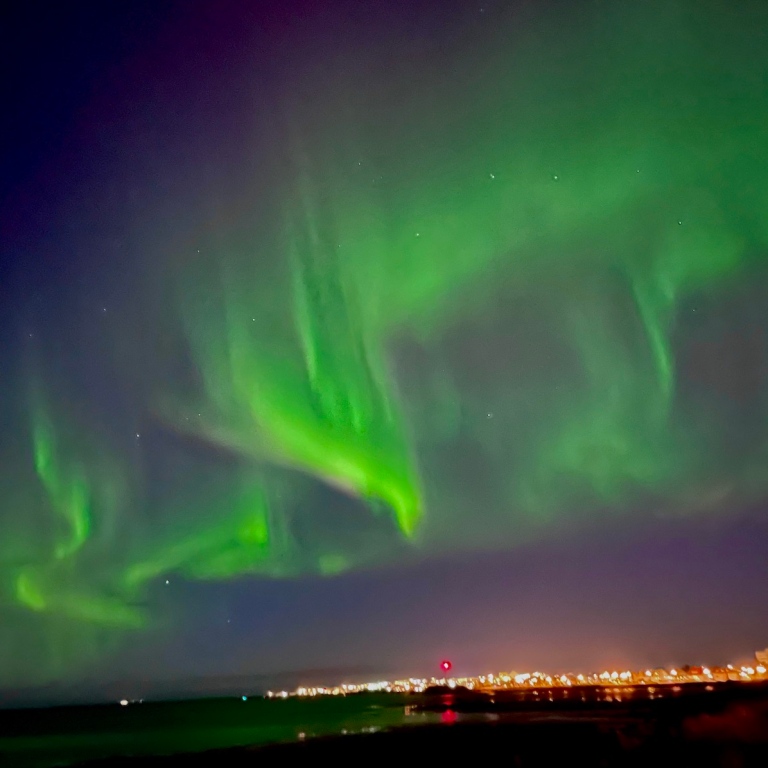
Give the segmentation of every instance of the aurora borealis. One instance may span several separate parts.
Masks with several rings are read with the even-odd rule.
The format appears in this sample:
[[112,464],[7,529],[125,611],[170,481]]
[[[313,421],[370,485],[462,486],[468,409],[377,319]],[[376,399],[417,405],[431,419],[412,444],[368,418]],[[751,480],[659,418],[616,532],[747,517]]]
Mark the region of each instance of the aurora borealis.
[[[146,4],[38,23],[20,16],[15,56],[44,56],[17,84],[19,113],[28,123],[3,182],[3,439],[0,445],[0,689],[132,674],[143,657],[203,633],[207,650],[193,653],[174,673],[274,672],[277,666],[369,657],[376,642],[357,639],[349,652],[313,655],[295,636],[314,591],[357,594],[356,579],[392,580],[462,558],[502,557],[517,568],[531,552],[605,535],[606,557],[641,540],[669,553],[669,539],[709,529],[711,540],[730,542],[731,526],[755,526],[750,550],[722,571],[757,591],[709,652],[739,647],[768,626],[751,616],[768,552],[764,506],[768,491],[768,8],[761,2],[497,2],[344,3],[322,10],[309,4]],[[236,640],[215,637],[200,618],[245,602],[249,619]],[[696,594],[694,572],[719,550],[702,544],[676,594]],[[650,616],[662,614],[664,581],[643,580]],[[675,652],[658,637],[633,650],[643,659]],[[405,635],[418,604],[385,613]],[[481,566],[466,565],[466,580],[485,590]],[[493,613],[504,613],[503,590],[492,587]],[[42,83],[49,109],[27,99]],[[521,613],[511,597],[506,635]],[[62,22],[75,39],[63,42],[54,30]],[[344,627],[342,603],[327,610]]]

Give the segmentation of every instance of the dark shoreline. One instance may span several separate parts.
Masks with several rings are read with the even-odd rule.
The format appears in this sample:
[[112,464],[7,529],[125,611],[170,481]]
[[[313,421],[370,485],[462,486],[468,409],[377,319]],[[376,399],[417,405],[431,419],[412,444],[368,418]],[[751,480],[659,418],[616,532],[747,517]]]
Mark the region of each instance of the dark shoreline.
[[434,690],[421,694],[355,694],[347,696],[276,700],[235,698],[84,707],[0,711],[0,765],[41,768],[57,765],[89,765],[93,768],[175,768],[208,765],[267,765],[287,760],[355,760],[373,756],[388,759],[422,751],[448,761],[476,749],[505,751],[520,766],[550,764],[589,754],[596,758],[588,765],[680,765],[729,766],[768,765],[768,683],[721,683],[709,686],[694,684],[648,689],[574,687],[531,690],[499,690],[482,694],[452,690]]

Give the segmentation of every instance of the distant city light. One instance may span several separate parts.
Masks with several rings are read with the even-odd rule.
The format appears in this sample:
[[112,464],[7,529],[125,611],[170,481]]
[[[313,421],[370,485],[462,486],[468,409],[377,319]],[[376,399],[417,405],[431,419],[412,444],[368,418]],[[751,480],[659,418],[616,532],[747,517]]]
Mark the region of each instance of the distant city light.
[[[537,696],[540,689],[558,689],[570,688],[574,685],[605,689],[616,702],[622,700],[617,690],[645,686],[652,698],[663,695],[661,690],[681,691],[680,683],[701,684],[704,690],[711,691],[714,687],[705,683],[768,681],[768,649],[755,653],[755,666],[689,666],[671,669],[659,668],[634,671],[594,671],[590,673],[548,674],[540,671],[487,673],[478,677],[453,677],[411,678],[389,681],[384,680],[362,683],[349,683],[327,687],[302,686],[294,691],[266,692],[266,698],[310,697],[331,695],[342,696],[358,693],[391,692],[404,694],[421,693],[433,686],[446,686],[452,689],[463,688],[473,691],[490,692],[508,689],[527,689]],[[451,661],[444,659],[438,664],[442,674],[448,673],[452,667]]]
[[127,706],[129,703],[130,702],[126,699],[123,699],[119,702],[121,706]]

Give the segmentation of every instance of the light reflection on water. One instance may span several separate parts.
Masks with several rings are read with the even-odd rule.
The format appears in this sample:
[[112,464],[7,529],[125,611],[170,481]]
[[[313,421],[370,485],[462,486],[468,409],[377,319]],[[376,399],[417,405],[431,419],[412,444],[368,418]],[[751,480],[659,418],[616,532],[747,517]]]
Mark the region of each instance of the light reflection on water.
[[[498,691],[484,699],[465,699],[452,693],[416,699],[402,694],[294,699],[275,701],[256,698],[178,703],[147,703],[126,707],[101,707],[91,710],[67,731],[43,725],[36,735],[0,736],[0,755],[13,757],[14,764],[40,768],[82,760],[123,755],[165,754],[308,739],[331,735],[369,734],[396,727],[504,721],[566,718],[579,711],[588,717],[603,717],[602,713],[592,711],[593,705],[608,712],[617,705],[686,696],[677,686],[640,686],[635,687],[524,689]],[[159,727],[158,722],[174,721],[175,728]]]

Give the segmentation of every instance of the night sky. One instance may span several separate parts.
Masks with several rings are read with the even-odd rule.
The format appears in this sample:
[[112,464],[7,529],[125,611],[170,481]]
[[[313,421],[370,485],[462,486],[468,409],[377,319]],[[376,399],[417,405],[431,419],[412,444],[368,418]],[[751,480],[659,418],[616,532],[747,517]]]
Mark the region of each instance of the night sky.
[[239,681],[374,679],[382,675],[436,673],[439,659],[452,658],[456,674],[541,668],[551,672],[737,661],[768,645],[768,8],[764,0],[529,1],[359,0],[259,2],[18,3],[0,16],[2,154],[0,211],[0,703],[28,694],[39,702],[111,697],[129,679],[134,694],[161,689],[205,693]]

